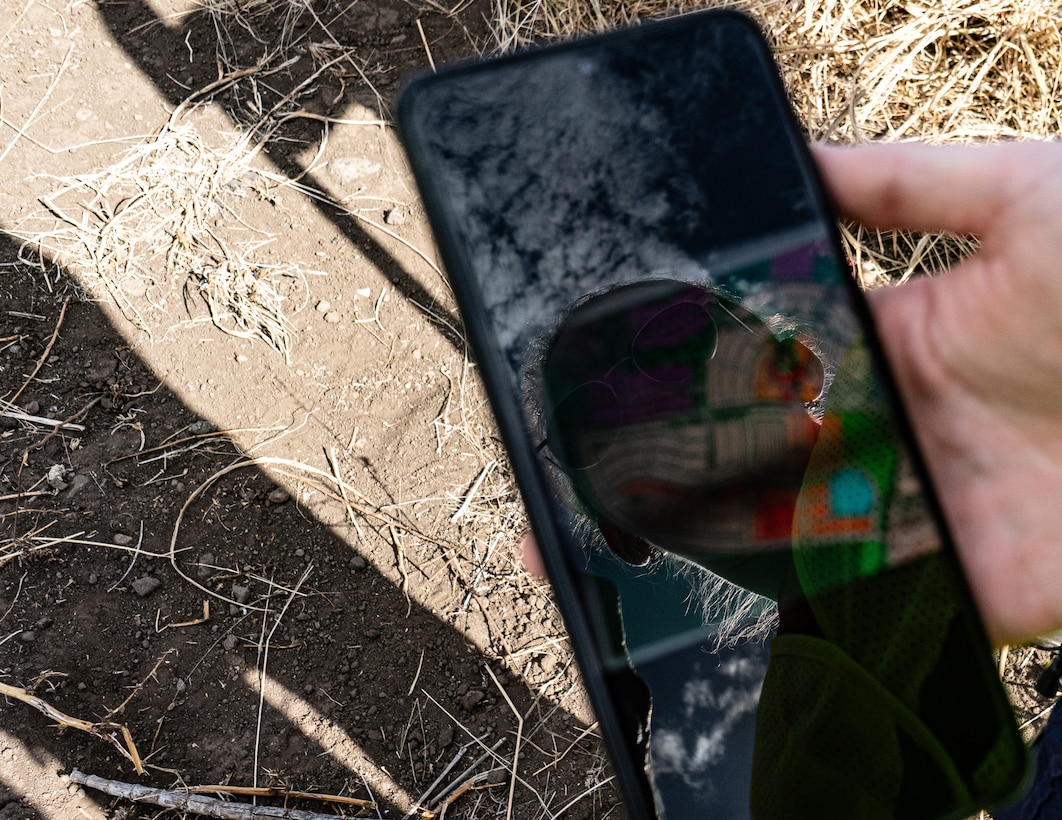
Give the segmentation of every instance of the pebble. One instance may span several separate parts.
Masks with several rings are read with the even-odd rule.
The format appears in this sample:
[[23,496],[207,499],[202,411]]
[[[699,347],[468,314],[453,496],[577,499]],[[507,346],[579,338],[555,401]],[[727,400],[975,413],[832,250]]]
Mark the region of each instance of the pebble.
[[94,585],[98,583],[98,575],[95,573],[90,573],[88,577],[88,582],[90,585]]
[[208,552],[202,554],[199,558],[199,566],[197,573],[200,578],[208,578],[213,570],[209,568],[215,564],[215,557],[213,553]]
[[122,546],[128,546],[132,544],[134,539],[130,535],[122,533],[114,533],[112,536],[112,541],[115,545]]
[[67,495],[68,498],[72,498],[80,494],[91,482],[89,475],[77,474],[71,479]]
[[19,636],[19,640],[24,643],[31,643],[35,641],[37,637],[36,632],[32,630],[24,630]]
[[281,505],[290,500],[290,494],[285,490],[281,488],[276,488],[268,494],[267,499],[269,502],[275,505]]
[[235,636],[231,634],[227,634],[222,641],[222,644],[226,651],[232,651],[236,648],[237,644],[237,640]]
[[68,485],[65,480],[66,469],[64,465],[56,464],[49,468],[46,478],[46,482],[53,488],[61,491],[67,489]]
[[331,309],[331,304],[326,300],[321,300],[316,304],[315,308],[317,312],[324,314],[328,313]]
[[330,311],[332,312],[327,313],[324,318],[327,323],[332,324],[338,324],[341,320],[341,316],[339,312],[335,311]]
[[232,589],[234,599],[241,604],[245,604],[250,600],[251,591],[249,587],[244,585],[234,585]]
[[343,185],[352,185],[358,183],[366,177],[378,174],[383,170],[381,165],[366,158],[358,157],[340,157],[329,161],[325,167],[325,172],[337,182]]
[[384,220],[387,225],[401,225],[405,223],[407,218],[405,212],[399,208],[394,208],[384,212]]
[[33,415],[38,415],[40,408],[39,402],[32,400],[25,405],[23,409],[26,414]]
[[148,282],[143,278],[136,276],[126,276],[120,282],[119,286],[123,293],[133,298],[141,298],[146,294],[148,287]]
[[133,581],[132,586],[137,595],[141,597],[146,597],[159,588],[163,584],[160,580],[151,576],[146,575]]
[[364,570],[367,566],[367,561],[359,555],[354,555],[349,562],[350,567],[356,571]]

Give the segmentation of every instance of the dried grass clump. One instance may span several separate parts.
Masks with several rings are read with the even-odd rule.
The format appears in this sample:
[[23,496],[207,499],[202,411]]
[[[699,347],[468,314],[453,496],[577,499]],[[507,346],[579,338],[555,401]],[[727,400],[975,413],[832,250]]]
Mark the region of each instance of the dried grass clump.
[[44,204],[59,222],[43,230],[19,230],[25,242],[67,268],[94,298],[111,298],[135,325],[150,332],[142,311],[154,295],[158,309],[175,287],[203,300],[215,325],[231,335],[259,339],[287,357],[291,343],[286,303],[292,293],[305,294],[305,271],[296,264],[264,264],[256,253],[271,238],[245,224],[241,200],[264,193],[271,176],[252,165],[257,152],[245,136],[225,137],[222,147],[209,146],[193,125],[170,121],[153,140],[134,148],[112,166],[98,173],[59,180],[60,187]]
[[[1059,100],[1062,92],[1062,1],[1054,0],[946,0],[942,3],[914,0],[783,0],[719,2],[680,0],[498,0],[495,41],[503,49],[712,6],[742,8],[757,17],[774,45],[792,101],[811,139],[851,142],[913,138],[934,142],[961,142],[1058,136],[1062,128]],[[857,269],[866,285],[905,279],[913,273],[944,268],[974,247],[968,239],[872,232],[853,227],[845,238]]]

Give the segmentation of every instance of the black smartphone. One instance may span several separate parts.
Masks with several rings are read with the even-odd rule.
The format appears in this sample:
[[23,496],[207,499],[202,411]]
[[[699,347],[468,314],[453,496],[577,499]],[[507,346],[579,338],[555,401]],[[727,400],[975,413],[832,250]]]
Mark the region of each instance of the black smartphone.
[[1022,785],[1027,758],[977,614],[882,355],[868,309],[847,267],[830,208],[764,39],[754,22],[739,13],[714,10],[438,72],[412,81],[399,101],[399,127],[544,559],[632,818],[904,818],[960,818],[1006,798]]

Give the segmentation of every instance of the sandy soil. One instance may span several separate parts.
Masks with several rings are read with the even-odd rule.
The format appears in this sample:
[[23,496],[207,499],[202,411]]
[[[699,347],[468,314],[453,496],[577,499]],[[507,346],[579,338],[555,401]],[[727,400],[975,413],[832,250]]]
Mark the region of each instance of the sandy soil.
[[276,786],[375,801],[378,809],[286,798],[287,805],[317,812],[400,818],[415,806],[459,817],[620,817],[619,808],[548,590],[521,574],[513,555],[522,513],[393,131],[383,121],[403,77],[489,46],[491,3],[474,1],[453,14],[432,2],[214,2],[209,9],[179,0],[0,0],[0,295],[0,395],[15,404],[0,421],[0,684],[0,814],[2,818],[155,817],[163,810],[109,797],[68,780],[70,770],[167,790],[188,785]]

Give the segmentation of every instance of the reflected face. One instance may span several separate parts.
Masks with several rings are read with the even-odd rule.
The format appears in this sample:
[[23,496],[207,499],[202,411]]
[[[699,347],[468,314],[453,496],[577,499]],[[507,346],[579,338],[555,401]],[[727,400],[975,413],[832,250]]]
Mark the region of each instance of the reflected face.
[[739,303],[687,283],[659,280],[620,286],[582,302],[566,314],[543,359],[543,395],[551,452],[590,514],[601,522],[606,539],[619,555],[634,564],[648,557],[637,541],[647,541],[695,561],[722,552],[790,548],[794,506],[819,429],[807,406],[819,398],[824,384],[824,368],[808,347],[797,339],[778,336]]

